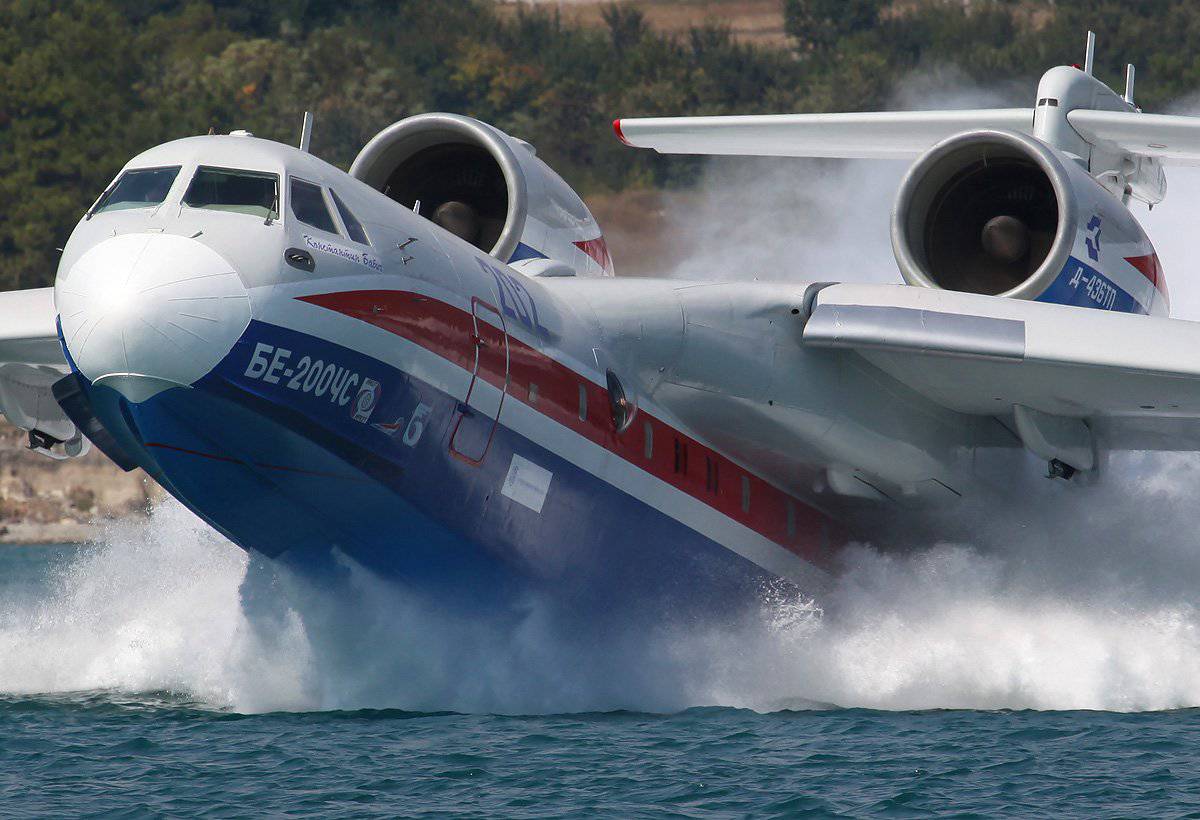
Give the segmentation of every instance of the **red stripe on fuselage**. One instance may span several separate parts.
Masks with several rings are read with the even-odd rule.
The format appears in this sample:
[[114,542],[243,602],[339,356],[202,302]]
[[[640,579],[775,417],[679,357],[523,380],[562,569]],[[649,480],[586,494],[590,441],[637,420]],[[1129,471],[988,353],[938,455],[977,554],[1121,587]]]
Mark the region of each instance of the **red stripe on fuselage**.
[[1169,300],[1164,275],[1160,261],[1155,252],[1145,256],[1129,257],[1125,260],[1139,271],[1146,279],[1152,283],[1165,299]]
[[[611,416],[607,389],[596,384],[547,355],[509,335],[508,395],[774,542],[815,563],[824,564],[829,541],[845,538],[840,526],[814,508],[794,498],[651,414],[641,410],[625,433],[617,435]],[[376,290],[321,294],[296,298],[368,323],[409,340],[469,372],[475,367],[472,314],[452,305],[413,292]],[[479,377],[501,390],[506,380],[501,357],[481,357]],[[749,510],[743,509],[743,479],[748,484]],[[585,418],[580,417],[580,388],[586,397]]]

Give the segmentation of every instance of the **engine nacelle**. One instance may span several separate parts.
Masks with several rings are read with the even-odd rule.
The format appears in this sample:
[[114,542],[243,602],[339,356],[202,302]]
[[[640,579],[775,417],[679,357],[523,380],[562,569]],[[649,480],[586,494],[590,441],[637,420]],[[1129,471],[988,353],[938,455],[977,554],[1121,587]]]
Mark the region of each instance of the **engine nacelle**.
[[959,134],[933,147],[913,165],[900,188],[892,215],[892,244],[903,278],[911,285],[1128,312],[1161,315],[1168,313],[1167,289],[1158,258],[1146,234],[1126,206],[1069,157],[1031,137],[1011,131],[989,130]]
[[599,227],[580,197],[552,170],[536,156],[532,146],[477,120],[457,114],[431,113],[406,118],[381,131],[360,152],[349,171],[352,175],[481,249],[531,275],[613,276],[613,265]]

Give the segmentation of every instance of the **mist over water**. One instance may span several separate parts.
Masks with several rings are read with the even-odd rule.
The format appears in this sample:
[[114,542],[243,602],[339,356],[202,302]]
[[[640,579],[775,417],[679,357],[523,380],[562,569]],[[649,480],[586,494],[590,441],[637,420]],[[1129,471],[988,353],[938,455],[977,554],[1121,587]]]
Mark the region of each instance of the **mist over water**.
[[[818,600],[764,590],[762,606],[736,623],[664,624],[648,632],[574,621],[549,602],[530,599],[516,616],[503,622],[476,622],[438,608],[409,591],[351,566],[346,589],[318,589],[284,576],[266,586],[279,592],[277,604],[248,616],[239,593],[249,559],[173,501],[159,505],[148,520],[111,526],[102,541],[60,561],[45,585],[9,585],[0,601],[0,695],[107,690],[135,693],[172,691],[211,705],[244,712],[373,708],[513,713],[545,713],[619,709],[672,711],[705,704],[765,710],[821,707],[1152,710],[1200,705],[1200,616],[1194,603],[1200,584],[1200,458],[1191,454],[1113,454],[1096,487],[1073,486],[1037,478],[1027,527],[979,513],[964,543],[931,543],[897,556],[861,544],[847,551],[835,582]],[[680,278],[898,282],[888,236],[888,215],[904,162],[712,161],[695,208],[672,213],[669,225],[678,249],[667,268]],[[1200,291],[1193,274],[1194,203],[1200,200],[1200,171],[1170,170],[1171,197],[1152,212],[1135,208],[1155,243],[1170,282],[1174,316],[1200,318]],[[969,91],[940,98],[966,105],[1013,104],[1010,93]],[[945,76],[918,80],[942,88]]]

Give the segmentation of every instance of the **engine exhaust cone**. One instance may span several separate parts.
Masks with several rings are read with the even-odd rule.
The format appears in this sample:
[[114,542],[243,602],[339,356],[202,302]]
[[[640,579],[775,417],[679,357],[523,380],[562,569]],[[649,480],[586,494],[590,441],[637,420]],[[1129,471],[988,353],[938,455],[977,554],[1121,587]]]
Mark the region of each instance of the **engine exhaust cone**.
[[476,210],[465,202],[451,200],[442,204],[435,209],[432,215],[432,221],[465,241],[476,244],[480,231],[480,221]]
[[1005,263],[1013,263],[1026,256],[1030,247],[1030,232],[1028,226],[1021,220],[1013,216],[1001,215],[988,220],[984,226],[981,235],[981,241],[984,251],[992,258]]

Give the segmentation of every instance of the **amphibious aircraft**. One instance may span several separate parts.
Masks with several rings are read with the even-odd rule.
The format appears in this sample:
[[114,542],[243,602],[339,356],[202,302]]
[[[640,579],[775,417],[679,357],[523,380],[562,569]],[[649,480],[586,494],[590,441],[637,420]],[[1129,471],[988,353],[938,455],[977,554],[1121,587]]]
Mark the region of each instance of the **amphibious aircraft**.
[[899,275],[896,285],[837,284],[798,270],[778,271],[778,282],[617,278],[600,228],[576,193],[538,157],[533,146],[469,117],[436,113],[408,117],[374,136],[345,173],[309,153],[309,118],[298,149],[241,132],[178,139],[134,156],[84,215],[63,250],[54,288],[6,293],[0,299],[0,409],[47,456],[76,457],[93,445],[126,470],[139,467],[214,528],[251,553],[313,569],[340,555],[418,588],[481,595],[517,583],[561,591],[713,602],[777,578],[818,585],[850,538],[880,538],[967,507],[1014,516],[1032,493],[1088,494],[1108,452],[1126,449],[1196,449],[1200,441],[1200,325],[1168,318],[1168,292],[1159,258],[1128,206],[1162,201],[1167,164],[1200,164],[1200,119],[1142,113],[1134,103],[1132,66],[1123,96],[1093,77],[1091,36],[1085,65],[1049,69],[1028,109],[623,119],[613,125],[624,142],[666,153],[913,159],[894,204],[890,229]]

